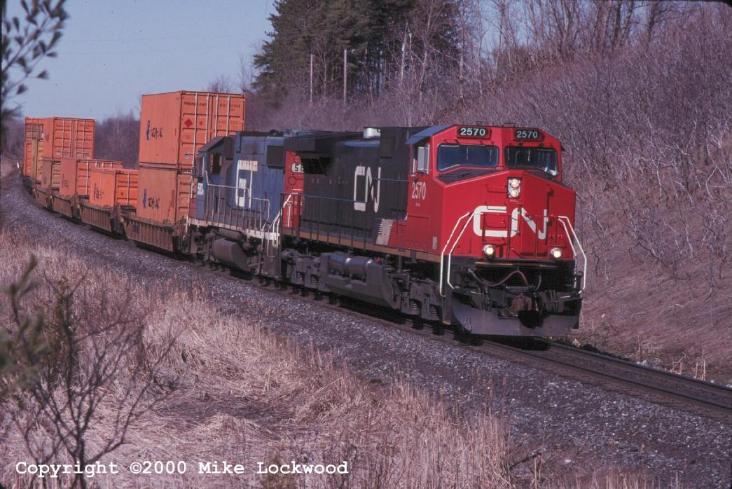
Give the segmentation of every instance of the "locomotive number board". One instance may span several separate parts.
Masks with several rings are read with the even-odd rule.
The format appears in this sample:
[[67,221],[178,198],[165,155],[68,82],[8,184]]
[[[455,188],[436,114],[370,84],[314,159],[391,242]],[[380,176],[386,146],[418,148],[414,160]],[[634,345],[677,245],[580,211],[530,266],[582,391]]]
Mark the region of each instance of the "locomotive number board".
[[489,128],[478,126],[459,126],[458,129],[458,137],[465,138],[485,138],[489,136],[490,132]]
[[543,133],[537,129],[532,129],[516,129],[514,135],[514,139],[516,140],[533,141],[537,141],[543,139]]

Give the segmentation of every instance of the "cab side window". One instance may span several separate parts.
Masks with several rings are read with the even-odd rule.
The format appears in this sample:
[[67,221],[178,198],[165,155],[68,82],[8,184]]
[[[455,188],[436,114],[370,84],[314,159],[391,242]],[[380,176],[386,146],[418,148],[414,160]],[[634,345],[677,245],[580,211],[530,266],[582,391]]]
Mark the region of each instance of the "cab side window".
[[220,174],[222,165],[222,155],[219,153],[214,153],[209,156],[209,166],[208,170],[210,174],[216,175]]
[[421,144],[416,147],[415,158],[413,162],[413,171],[414,173],[418,172],[423,173],[429,173],[430,163],[430,144]]

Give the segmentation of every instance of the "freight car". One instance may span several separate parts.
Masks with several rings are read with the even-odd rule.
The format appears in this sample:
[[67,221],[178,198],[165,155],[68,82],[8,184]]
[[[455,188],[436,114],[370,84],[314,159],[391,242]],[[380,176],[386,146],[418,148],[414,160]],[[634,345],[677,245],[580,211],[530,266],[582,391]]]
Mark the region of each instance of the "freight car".
[[[386,127],[365,129],[364,133],[340,132],[302,133],[285,137],[242,134],[215,139],[202,149],[196,169],[196,212],[191,215],[187,253],[323,294],[348,297],[395,310],[419,320],[455,325],[475,335],[562,336],[578,326],[586,260],[574,230],[575,193],[562,183],[561,143],[539,129],[492,126],[450,126],[413,128]],[[582,270],[576,266],[575,258],[582,259]]]
[[200,148],[213,139],[241,131],[245,128],[246,100],[243,95],[211,92],[179,91],[159,94],[143,95],[140,124],[139,153],[139,189],[134,213],[127,214],[124,224],[124,230],[129,239],[141,244],[170,252],[174,252],[188,248],[188,215],[196,211],[190,206],[195,205],[192,195],[195,187],[192,174],[196,155]]

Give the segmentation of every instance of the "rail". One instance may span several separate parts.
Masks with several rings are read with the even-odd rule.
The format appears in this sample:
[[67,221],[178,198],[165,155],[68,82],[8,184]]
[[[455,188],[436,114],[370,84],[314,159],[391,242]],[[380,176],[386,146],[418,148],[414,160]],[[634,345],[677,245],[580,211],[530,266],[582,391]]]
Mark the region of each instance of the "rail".
[[[437,325],[433,323],[433,328],[415,328],[400,315],[392,311],[347,301],[339,305],[330,305],[320,301],[316,304],[322,308],[341,311],[345,309],[348,313],[440,343],[448,344],[452,348],[461,348],[541,369],[565,377],[571,378],[635,397],[685,410],[728,423],[732,420],[732,388],[637,364],[627,360],[562,344],[544,339],[537,339],[527,345],[525,341],[515,342],[511,339],[497,339],[475,338],[475,342],[469,341],[457,330],[453,330],[454,336],[434,334]],[[273,293],[291,295],[286,290],[280,290]],[[285,318],[289,322],[300,325],[295,320]]]

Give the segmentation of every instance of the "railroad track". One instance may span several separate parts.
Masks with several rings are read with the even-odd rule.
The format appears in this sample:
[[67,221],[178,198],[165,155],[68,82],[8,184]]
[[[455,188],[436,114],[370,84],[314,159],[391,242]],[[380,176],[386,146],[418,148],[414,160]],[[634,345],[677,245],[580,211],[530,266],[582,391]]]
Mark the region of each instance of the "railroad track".
[[[465,338],[436,324],[424,323],[418,325],[391,312],[347,301],[337,305],[321,301],[321,307],[342,311],[346,309],[353,314],[438,341],[479,352],[510,361],[517,361],[532,367],[551,371],[563,376],[679,409],[714,418],[727,423],[732,423],[732,389],[725,386],[638,364],[628,360],[568,345],[560,342],[541,339],[475,339]],[[274,289],[276,293],[294,295],[292,290]],[[293,322],[285,317],[279,319]]]
[[548,342],[545,349],[534,350],[518,348],[491,341],[484,349],[494,352],[498,349],[575,371],[581,373],[580,380],[590,377],[610,387],[620,387],[622,391],[660,403],[721,419],[726,422],[732,422],[732,389],[727,387],[662,370],[637,364],[627,360],[555,342]]
[[[510,361],[517,361],[532,367],[554,372],[562,376],[661,404],[720,420],[726,423],[732,423],[732,389],[725,386],[638,364],[628,360],[576,347],[559,342],[542,339],[479,339],[462,337],[450,329],[443,329],[441,325],[428,323],[415,323],[389,311],[346,300],[341,301],[338,305],[323,300],[318,301],[322,307],[342,311],[346,309],[353,314],[438,341],[479,352]],[[275,293],[298,297],[300,289],[288,287],[280,288],[267,287]],[[290,319],[283,317],[276,319],[294,323]]]

